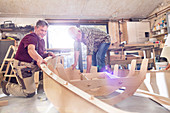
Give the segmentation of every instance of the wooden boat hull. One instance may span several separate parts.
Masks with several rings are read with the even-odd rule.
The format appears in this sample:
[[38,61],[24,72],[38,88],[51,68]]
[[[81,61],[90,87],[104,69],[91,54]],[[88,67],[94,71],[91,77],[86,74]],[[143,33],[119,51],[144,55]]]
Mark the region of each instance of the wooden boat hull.
[[[72,80],[72,82],[69,78],[71,77],[62,77],[66,75],[66,74],[61,68],[57,71],[55,70],[56,66],[56,59],[52,59],[48,57],[46,60],[48,62],[47,66],[44,64],[41,65],[41,67],[44,73],[44,88],[47,98],[50,100],[60,113],[107,113],[130,113],[130,112],[119,109],[113,106],[109,103],[114,103],[113,105],[120,101],[121,101],[129,96],[133,95],[133,94],[139,86],[143,81],[145,76],[144,76],[140,79],[136,79],[139,80],[139,85],[137,82],[130,83],[133,85],[133,83],[137,86],[134,88],[128,85],[126,81],[119,82],[117,82],[121,84],[124,83],[129,87],[131,87],[132,89],[132,91],[126,91],[130,93],[124,93],[120,94],[125,96],[118,96],[121,98],[116,98],[116,100],[113,98],[109,100],[105,99],[99,99],[94,96],[90,94],[85,91],[83,87],[76,87],[76,84],[75,84],[77,81],[82,83],[85,87],[86,85],[85,89],[88,89],[89,86],[84,82],[84,83],[78,80]],[[131,75],[129,75],[127,76],[136,78],[135,77]],[[130,78],[129,81],[133,81],[133,78]],[[81,78],[79,77],[74,77],[74,74],[72,78]],[[123,79],[116,79],[119,80],[123,80],[126,78],[121,78]],[[92,83],[89,79],[89,81],[88,80],[86,81],[90,82]],[[129,73],[133,74],[135,73],[131,72]],[[71,72],[69,72],[73,74],[75,73]],[[117,85],[118,87],[116,88],[119,88],[119,85]],[[126,88],[129,90],[131,90],[131,89]],[[116,101],[116,103],[112,102],[115,101]]]
[[[130,113],[116,108],[110,105],[105,103],[91,95],[74,86],[68,82],[64,80],[55,74],[44,64],[42,64],[41,67],[44,73],[44,88],[46,95],[48,98],[53,104],[56,107],[59,112],[64,113],[104,113],[114,112],[119,113]],[[55,68],[55,63],[53,62],[56,62],[55,59],[50,61],[51,60],[46,59],[50,65],[51,63]]]
[[[64,113],[87,113],[88,110],[88,113],[106,113],[114,111],[114,112],[119,113],[128,113],[128,112],[120,110],[109,105],[92,96],[72,85],[66,81],[57,76],[53,73],[47,68],[45,68],[44,71],[45,71],[44,76],[44,89],[47,96],[50,101],[52,102],[59,112]],[[43,70],[43,65],[42,68]]]
[[[56,82],[53,78],[49,77],[46,73],[46,75],[44,75],[44,84],[47,84],[43,87],[45,87],[45,91],[48,98],[54,105],[57,109],[59,112],[64,113],[86,113],[88,110],[88,113],[108,113],[99,107],[103,104],[106,104],[100,101],[102,103],[101,105],[97,106],[93,103],[91,103],[91,101],[98,102],[98,100],[94,99],[95,98],[90,96],[92,95],[85,94],[84,98],[82,97],[82,92],[81,90],[81,96],[67,88],[70,87],[74,87],[69,85],[67,86],[69,87],[64,87],[64,84],[64,80],[63,83],[56,83]],[[120,112],[118,109],[118,113],[126,113],[124,112]],[[104,105],[107,106],[110,108],[112,107],[108,105]],[[78,91],[79,91],[79,89],[75,89]],[[114,111],[116,110],[115,108]]]

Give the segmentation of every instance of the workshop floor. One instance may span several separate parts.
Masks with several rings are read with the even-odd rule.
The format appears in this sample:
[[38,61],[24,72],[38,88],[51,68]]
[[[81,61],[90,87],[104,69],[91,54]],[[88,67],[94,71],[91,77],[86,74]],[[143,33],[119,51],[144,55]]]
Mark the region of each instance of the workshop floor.
[[46,97],[44,93],[35,95],[34,97],[30,98],[20,98],[12,96],[4,96],[6,95],[2,94],[2,91],[0,87],[0,100],[8,100],[8,105],[6,106],[0,107],[0,113],[58,113],[54,106],[49,101]]
[[[0,100],[8,100],[8,105],[6,106],[0,107],[0,113],[59,113],[46,97],[44,93],[40,94],[36,94],[34,97],[30,98],[20,98],[12,96],[4,96],[6,95],[2,94],[2,90],[0,87]],[[170,113],[170,111],[161,106],[153,101],[147,98],[142,97],[138,96],[131,96],[125,100],[115,105],[115,107],[116,107],[123,110],[132,112],[145,113]],[[116,94],[111,94],[111,95],[103,97],[100,98],[107,98],[110,96],[114,96]],[[101,97],[97,97],[99,98]]]

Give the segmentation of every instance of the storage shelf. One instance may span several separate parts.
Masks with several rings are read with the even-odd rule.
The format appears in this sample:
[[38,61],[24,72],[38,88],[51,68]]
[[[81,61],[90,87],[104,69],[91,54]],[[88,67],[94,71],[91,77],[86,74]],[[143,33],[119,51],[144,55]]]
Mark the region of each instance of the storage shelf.
[[0,31],[5,32],[13,31],[13,29],[4,29],[0,28]]
[[24,29],[14,28],[16,29],[4,28],[2,29],[1,27],[0,30],[2,32],[29,32],[33,30],[31,29]]
[[160,30],[164,29],[167,29],[167,27],[163,27],[160,29],[156,30],[152,30],[152,32],[162,31]]
[[158,35],[153,35],[152,38],[155,37],[161,36],[169,33],[166,32]]

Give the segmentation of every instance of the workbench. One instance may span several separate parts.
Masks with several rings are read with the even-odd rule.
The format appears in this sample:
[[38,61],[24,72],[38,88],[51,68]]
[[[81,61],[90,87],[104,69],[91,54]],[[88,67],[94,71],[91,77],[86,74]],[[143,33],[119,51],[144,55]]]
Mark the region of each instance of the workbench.
[[[137,64],[140,64],[142,60],[142,58],[148,58],[149,60],[149,64],[153,64],[153,65],[155,68],[156,70],[155,61],[155,51],[158,55],[159,54],[161,53],[161,49],[160,49],[158,44],[129,44],[119,47],[113,46],[111,45],[108,50],[107,53],[107,59],[106,61],[109,66],[117,64],[121,65],[125,65],[130,64],[132,59],[136,59],[137,60]],[[137,57],[135,58],[127,59],[124,54],[125,51],[143,51],[144,53],[144,57],[138,58]],[[117,53],[117,52],[121,54],[119,54],[120,58],[118,59],[114,59],[110,58],[113,56],[110,53],[112,52]]]

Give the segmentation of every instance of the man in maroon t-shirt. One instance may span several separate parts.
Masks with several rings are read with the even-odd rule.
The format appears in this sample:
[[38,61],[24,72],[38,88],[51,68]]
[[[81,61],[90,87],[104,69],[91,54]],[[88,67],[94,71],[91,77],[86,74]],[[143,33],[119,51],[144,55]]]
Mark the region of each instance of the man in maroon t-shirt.
[[33,74],[37,71],[41,69],[39,68],[41,63],[46,63],[44,59],[45,57],[50,56],[55,57],[55,55],[51,52],[47,52],[45,48],[45,43],[43,37],[46,35],[48,27],[48,23],[47,22],[43,20],[39,20],[36,24],[34,32],[27,35],[22,39],[18,48],[17,52],[15,56],[14,64],[14,68],[16,72],[17,77],[19,80],[21,85],[13,83],[7,83],[6,81],[2,81],[1,83],[3,92],[4,94],[9,95],[11,94],[15,96],[30,97],[34,96],[35,94],[36,86],[35,88],[34,78]]

